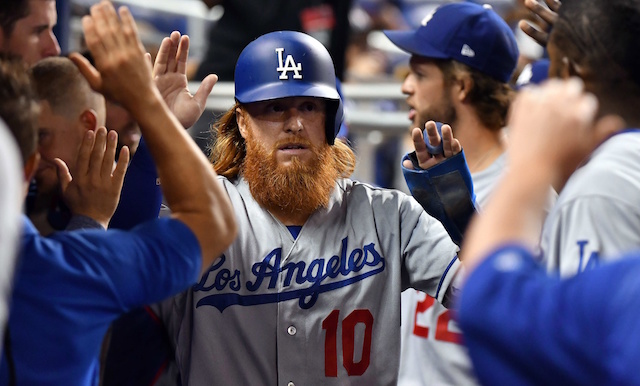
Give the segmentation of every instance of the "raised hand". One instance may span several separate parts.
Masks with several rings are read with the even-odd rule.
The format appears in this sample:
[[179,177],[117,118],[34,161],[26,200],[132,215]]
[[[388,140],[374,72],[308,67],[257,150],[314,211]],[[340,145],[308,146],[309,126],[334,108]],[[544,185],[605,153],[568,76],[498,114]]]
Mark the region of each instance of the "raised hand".
[[191,127],[197,121],[204,111],[207,98],[218,79],[216,75],[209,75],[202,82],[195,95],[191,94],[188,89],[188,80],[186,74],[189,46],[189,38],[186,34],[181,36],[178,31],[174,31],[169,37],[163,39],[153,67],[153,78],[166,104],[185,128]]
[[541,45],[546,46],[548,42],[550,29],[555,23],[558,17],[557,13],[561,5],[560,0],[544,0],[547,6],[546,8],[539,0],[524,0],[525,7],[527,8],[537,16],[537,20],[540,22],[542,30],[535,27],[525,20],[519,21],[519,26],[525,33],[531,37]]
[[[419,128],[414,128],[411,133],[416,153],[416,155],[420,168],[427,169],[437,164],[445,159],[453,156],[461,152],[462,148],[458,140],[454,138],[451,127],[447,124],[442,125],[441,129],[442,135],[442,139],[438,131],[435,121],[428,121],[425,125],[425,129],[427,134],[428,140],[432,148],[438,148],[442,142],[442,153],[434,154],[430,153],[424,140],[423,131]],[[413,165],[410,160],[405,160],[402,165],[408,169],[413,169]]]
[[114,168],[117,143],[117,134],[114,130],[107,133],[106,128],[100,127],[95,132],[87,130],[77,157],[75,170],[70,172],[65,162],[58,158],[54,160],[56,164],[64,201],[74,215],[82,215],[92,218],[106,228],[117,207],[129,158],[129,150],[126,146],[121,149],[119,161]]
[[159,94],[151,74],[151,67],[145,57],[145,50],[138,36],[136,24],[130,12],[127,7],[120,7],[118,15],[110,2],[104,1],[91,7],[90,15],[83,17],[82,22],[86,43],[94,58],[96,65],[95,69],[82,55],[73,52],[70,57],[74,62],[93,88],[107,97],[120,103],[133,113],[144,108],[149,101],[154,100],[153,94]]

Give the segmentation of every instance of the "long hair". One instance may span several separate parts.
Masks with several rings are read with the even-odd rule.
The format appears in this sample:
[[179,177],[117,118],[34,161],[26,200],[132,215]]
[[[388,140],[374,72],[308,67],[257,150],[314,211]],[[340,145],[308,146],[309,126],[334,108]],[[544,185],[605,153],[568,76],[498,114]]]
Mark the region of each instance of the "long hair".
[[443,73],[445,85],[449,86],[463,74],[468,74],[472,81],[472,87],[467,97],[483,125],[495,131],[502,129],[506,124],[507,114],[515,93],[509,85],[468,66],[462,63],[452,60],[435,60],[434,62]]
[[[237,122],[237,109],[242,107],[240,103],[236,102],[234,106],[222,115],[212,126],[212,135],[214,139],[210,147],[210,154],[209,158],[217,174],[224,176],[230,179],[236,178],[239,173],[241,173],[246,153],[246,146],[245,141],[239,130]],[[350,176],[355,169],[356,163],[356,157],[352,149],[345,141],[340,138],[336,138],[335,144],[331,147],[333,154],[340,177],[345,178]]]

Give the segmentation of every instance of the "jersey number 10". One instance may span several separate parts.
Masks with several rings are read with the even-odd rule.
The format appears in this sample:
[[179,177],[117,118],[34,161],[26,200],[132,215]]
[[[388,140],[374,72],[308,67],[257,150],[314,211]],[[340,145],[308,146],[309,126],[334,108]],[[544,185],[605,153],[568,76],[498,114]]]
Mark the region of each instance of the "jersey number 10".
[[[372,330],[374,319],[370,311],[365,309],[357,309],[353,311],[342,320],[342,357],[343,365],[349,376],[358,376],[364,374],[370,363],[372,334]],[[322,328],[326,331],[325,336],[325,377],[337,377],[338,373],[337,342],[338,336],[339,314],[339,310],[334,310],[322,321]],[[363,341],[362,354],[359,361],[355,363],[355,329],[359,322],[363,324],[365,329]]]

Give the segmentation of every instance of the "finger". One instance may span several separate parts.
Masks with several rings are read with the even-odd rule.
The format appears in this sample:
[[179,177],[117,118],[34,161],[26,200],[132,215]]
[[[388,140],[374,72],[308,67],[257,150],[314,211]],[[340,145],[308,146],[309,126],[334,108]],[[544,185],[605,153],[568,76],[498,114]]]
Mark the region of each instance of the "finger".
[[543,20],[553,26],[557,18],[557,13],[553,11],[546,6],[538,0],[525,0],[525,7],[527,8]]
[[103,160],[105,156],[106,141],[107,133],[105,127],[100,127],[96,130],[95,137],[95,142],[91,154],[89,168],[88,173],[93,177],[100,177]]
[[176,71],[181,74],[186,75],[188,57],[189,51],[190,41],[188,35],[183,35],[180,39],[177,51],[177,66]]
[[410,161],[412,160],[404,160],[402,164],[406,169],[414,170],[413,163]]
[[104,47],[95,27],[96,24],[94,20],[91,16],[84,16],[82,19],[82,26],[84,34],[86,44],[91,53],[95,59],[98,64],[106,54],[105,47]]
[[118,137],[117,132],[112,130],[107,133],[106,144],[106,148],[103,159],[101,169],[101,177],[106,178],[111,177],[112,173],[114,169],[115,157],[117,147],[117,143]]
[[527,21],[523,20],[519,21],[519,26],[522,31],[536,41],[536,42],[544,47],[546,46],[548,42],[549,34],[538,29],[533,26]]
[[122,27],[120,19],[113,5],[109,2],[105,1],[102,10],[105,19],[108,24],[108,30],[112,40],[117,47],[123,47],[125,43],[125,39],[122,33]]
[[122,28],[123,36],[129,45],[136,46],[138,51],[142,53],[146,52],[142,43],[140,39],[136,23],[128,7],[122,6],[118,9],[118,13],[120,17]]
[[177,31],[173,31],[170,36],[171,44],[169,48],[167,68],[167,71],[172,73],[177,71],[177,56],[178,48],[180,41],[180,33]]
[[561,5],[561,1],[557,0],[545,0],[545,1],[547,5],[553,12],[558,13],[559,10]]
[[74,52],[69,55],[69,59],[76,65],[81,74],[86,78],[92,89],[98,92],[102,92],[102,80],[101,76],[99,72],[84,56]]
[[62,160],[56,157],[53,161],[56,167],[57,175],[60,183],[61,191],[63,195],[72,180],[72,176],[70,172],[66,163]]
[[441,128],[442,135],[443,149],[444,158],[448,158],[454,155],[452,148],[453,136],[451,127],[447,124],[443,124]]
[[153,71],[152,73],[154,77],[167,73],[167,66],[169,58],[170,45],[172,44],[170,37],[165,37],[162,41],[160,47],[156,56],[155,62],[153,66]]
[[147,63],[148,64],[151,66],[153,66],[153,63],[151,55],[149,52],[146,52],[144,56]]
[[109,20],[109,14],[107,9],[110,4],[103,1],[98,4],[91,7],[90,12],[92,18],[94,22],[95,30],[96,34],[100,40],[101,43],[104,47],[106,53],[111,53],[116,52],[118,46],[113,33],[111,25],[114,22]]
[[436,123],[433,121],[428,121],[425,125],[425,129],[429,143],[432,147],[436,147],[440,145],[441,138],[438,132]]
[[116,167],[113,173],[113,180],[118,186],[120,191],[122,187],[123,183],[129,164],[130,154],[128,146],[123,146],[120,151],[119,158],[118,163],[117,161]]
[[203,79],[199,87],[194,96],[195,100],[203,111],[206,105],[206,101],[218,79],[217,75],[211,74]]
[[414,128],[411,133],[413,141],[417,159],[420,166],[421,166],[431,158],[431,154],[428,151],[424,139],[422,131],[420,128]]
[[73,176],[80,177],[84,176],[88,173],[89,167],[89,163],[92,150],[94,145],[95,139],[95,134],[92,130],[88,130],[85,135],[76,159],[76,165]]

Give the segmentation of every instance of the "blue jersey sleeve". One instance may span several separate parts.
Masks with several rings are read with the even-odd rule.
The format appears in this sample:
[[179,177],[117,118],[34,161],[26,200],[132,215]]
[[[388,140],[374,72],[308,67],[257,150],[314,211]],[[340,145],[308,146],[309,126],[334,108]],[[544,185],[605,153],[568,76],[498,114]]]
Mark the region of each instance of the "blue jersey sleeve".
[[145,141],[142,137],[138,148],[132,159],[125,176],[120,201],[108,227],[118,229],[129,229],[141,223],[158,217],[162,201],[162,194],[158,179],[156,167]]
[[[472,273],[462,291],[457,316],[478,378],[485,384],[533,385],[540,384],[637,384],[640,380],[640,376],[627,365],[640,362],[640,351],[636,343],[640,337],[640,329],[637,322],[640,315],[640,287],[637,279],[640,274],[640,260],[635,259],[604,267],[566,280],[547,276],[528,251],[519,246],[506,246],[496,251]],[[620,284],[624,277],[628,277],[634,289]],[[628,352],[621,355],[623,348]]]
[[105,231],[93,230],[56,233],[48,238],[39,237],[36,242],[29,243],[26,252],[49,257],[47,264],[55,269],[60,285],[56,287],[63,295],[65,291],[70,298],[77,292],[82,293],[77,299],[91,299],[95,307],[112,311],[119,314],[132,308],[160,301],[184,289],[196,282],[201,268],[201,252],[199,243],[191,230],[181,221],[170,219],[160,219],[144,223],[128,231],[113,230]]

